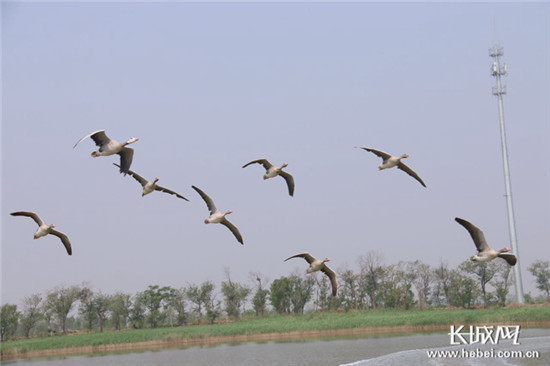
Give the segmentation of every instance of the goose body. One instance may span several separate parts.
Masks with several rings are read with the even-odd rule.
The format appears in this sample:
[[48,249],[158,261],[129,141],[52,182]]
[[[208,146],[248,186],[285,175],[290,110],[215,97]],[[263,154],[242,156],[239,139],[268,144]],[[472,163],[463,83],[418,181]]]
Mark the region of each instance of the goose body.
[[139,140],[138,138],[132,138],[123,143],[111,139],[105,134],[105,130],[98,130],[80,139],[73,147],[74,148],[81,142],[88,138],[91,138],[99,148],[91,153],[91,157],[108,156],[118,154],[120,157],[120,172],[126,174],[127,174],[132,162],[134,150],[126,146]]
[[56,236],[61,239],[61,241],[65,247],[68,255],[72,255],[72,251],[70,242],[67,235],[54,229],[56,227],[54,224],[48,225],[44,223],[36,213],[32,212],[19,211],[10,213],[10,215],[15,216],[24,216],[32,218],[37,224],[38,228],[33,236],[34,240],[45,236],[49,234]]
[[410,157],[407,153],[400,156],[394,156],[383,151],[364,147],[359,147],[364,150],[372,153],[382,158],[382,164],[377,168],[380,170],[396,167],[401,170],[405,172],[412,177],[418,181],[422,186],[427,187],[423,181],[416,172],[415,172],[400,160]]
[[288,189],[289,195],[293,197],[294,189],[294,180],[292,175],[282,170],[286,167],[289,165],[285,163],[280,166],[276,166],[272,164],[266,159],[257,159],[246,164],[241,168],[244,168],[252,164],[260,164],[265,168],[266,172],[263,177],[264,180],[276,177],[277,176],[281,176],[286,181]]
[[[156,190],[162,192],[170,194],[182,199],[189,201],[188,199],[172,190],[163,187],[158,185],[159,178],[157,176],[153,181],[149,181],[138,174],[131,170],[128,170],[127,173],[131,175],[134,179],[140,183],[142,187],[142,197]],[[114,163],[112,164],[120,168],[119,164]]]
[[471,257],[470,259],[475,262],[487,262],[497,258],[501,258],[507,261],[512,266],[517,263],[517,258],[514,254],[510,253],[511,249],[509,248],[504,248],[498,251],[491,248],[485,239],[483,231],[471,223],[463,219],[456,217],[455,220],[467,230],[472,238],[477,249],[478,254]]
[[191,187],[202,197],[205,202],[210,213],[210,216],[206,219],[204,221],[205,224],[214,224],[218,223],[223,225],[227,227],[231,231],[238,241],[239,243],[244,244],[243,239],[237,227],[227,220],[226,215],[230,214],[234,211],[228,210],[224,213],[223,213],[217,209],[212,199],[205,193],[200,189],[194,186]]
[[330,257],[323,260],[319,260],[308,253],[299,253],[284,260],[287,261],[293,258],[304,258],[308,262],[310,266],[305,272],[309,274],[314,272],[321,271],[329,277],[331,283],[332,289],[332,296],[335,297],[337,296],[337,290],[338,286],[337,282],[336,273],[326,265],[326,262],[330,261]]

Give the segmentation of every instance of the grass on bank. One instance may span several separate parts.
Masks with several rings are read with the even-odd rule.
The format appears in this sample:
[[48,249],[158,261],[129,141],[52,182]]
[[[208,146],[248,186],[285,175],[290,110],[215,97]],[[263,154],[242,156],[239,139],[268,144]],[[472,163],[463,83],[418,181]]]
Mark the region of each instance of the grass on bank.
[[550,322],[550,306],[520,306],[522,307],[468,310],[456,309],[439,309],[396,311],[385,310],[326,313],[317,312],[303,315],[270,315],[263,317],[255,317],[230,323],[163,328],[131,330],[37,338],[5,342],[1,344],[1,355],[6,356],[41,350],[154,341],[172,341],[182,339],[203,339],[212,337],[305,331],[316,331],[376,327],[446,325],[459,325],[492,323],[529,322]]

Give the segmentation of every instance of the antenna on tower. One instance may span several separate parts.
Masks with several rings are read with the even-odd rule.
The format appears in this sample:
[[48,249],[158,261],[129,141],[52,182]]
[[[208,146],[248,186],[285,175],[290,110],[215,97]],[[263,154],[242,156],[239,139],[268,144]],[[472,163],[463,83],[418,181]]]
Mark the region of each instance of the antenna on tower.
[[502,84],[500,77],[507,74],[507,68],[504,62],[501,66],[500,59],[503,54],[503,48],[498,45],[494,45],[489,51],[489,55],[494,59],[491,69],[491,75],[496,78],[496,85],[492,89],[492,93],[497,96],[499,116],[501,139],[505,186],[508,217],[508,222],[511,245],[512,250],[518,258],[518,262],[514,268],[515,280],[515,286],[516,298],[518,303],[524,303],[524,297],[522,280],[521,275],[521,263],[517,241],[511,187],[511,181],[508,161],[508,157],[504,119],[503,100],[503,95],[506,94],[506,89]]

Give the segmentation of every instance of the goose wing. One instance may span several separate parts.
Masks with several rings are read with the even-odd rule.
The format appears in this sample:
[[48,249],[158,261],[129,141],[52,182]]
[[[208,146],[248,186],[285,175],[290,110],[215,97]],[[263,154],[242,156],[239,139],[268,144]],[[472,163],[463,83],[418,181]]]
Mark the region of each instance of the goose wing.
[[331,283],[332,289],[332,296],[335,297],[337,296],[337,291],[338,285],[336,275],[336,273],[331,269],[328,266],[324,265],[321,269],[322,272],[329,277]]
[[[159,191],[173,195],[177,196],[179,198],[189,201],[188,199],[177,193],[176,192],[158,185],[155,185],[155,190]],[[129,173],[131,172],[130,170]]]
[[467,230],[472,238],[477,248],[478,252],[482,252],[490,248],[490,247],[486,241],[483,231],[471,223],[463,219],[456,217],[455,220]]
[[294,190],[294,180],[292,175],[286,172],[281,170],[279,173],[280,176],[284,178],[286,182],[288,187],[288,191],[290,196],[293,196]]
[[[131,170],[129,170],[128,169],[127,174],[129,174],[137,181],[142,185],[142,187],[146,185],[148,182],[147,180],[138,174]],[[121,168],[122,167],[118,164],[114,163],[112,164],[116,166],[119,168]]]
[[203,198],[204,202],[205,201],[210,212],[210,214],[214,214],[217,210],[217,209],[213,201],[208,195],[198,188],[194,186],[191,187]]
[[39,217],[36,213],[32,212],[18,211],[20,212],[14,212],[10,213],[10,215],[15,216],[24,216],[32,218],[40,227],[44,223]]
[[228,228],[234,235],[238,241],[240,243],[244,245],[242,236],[241,235],[237,227],[231,223],[231,222],[224,218],[220,223]]
[[50,234],[54,235],[60,238],[68,254],[68,255],[72,255],[71,243],[70,242],[66,234],[63,233],[52,229],[50,232]]
[[287,261],[290,259],[299,257],[302,258],[303,258],[310,264],[317,259],[308,253],[299,253],[284,260]]
[[383,151],[365,147],[359,147],[364,150],[372,153],[382,158],[384,161],[390,158],[392,155],[387,153]]
[[260,159],[249,162],[242,167],[243,168],[244,168],[252,164],[257,163],[263,165],[266,171],[272,167],[273,166],[268,160],[264,159]]
[[507,261],[509,265],[513,266],[514,265],[517,263],[517,256],[511,253],[501,253],[497,256]]
[[406,165],[400,161],[397,166],[397,168],[405,172],[412,177],[422,184],[422,186],[426,187],[425,183],[422,180],[417,174],[416,172],[415,172],[410,168]]
[[124,173],[125,174],[129,173],[129,169],[132,163],[134,151],[133,149],[128,147],[124,147],[118,154],[120,157],[120,173]]
[[106,136],[105,131],[106,130],[99,130],[87,135],[80,139],[73,147],[74,148],[81,142],[88,138],[92,138],[92,139],[98,147],[99,146],[103,146],[109,143],[110,139]]

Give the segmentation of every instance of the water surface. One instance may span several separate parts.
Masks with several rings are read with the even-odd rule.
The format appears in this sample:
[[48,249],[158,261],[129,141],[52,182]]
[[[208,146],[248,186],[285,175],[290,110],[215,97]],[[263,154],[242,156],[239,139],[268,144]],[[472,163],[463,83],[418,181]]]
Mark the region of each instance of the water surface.
[[[365,336],[357,338],[340,338],[294,341],[271,341],[259,343],[252,342],[229,345],[198,346],[186,348],[118,354],[60,357],[41,359],[6,361],[1,364],[19,366],[155,366],[212,365],[245,366],[271,365],[275,366],[300,365],[307,366],[340,365],[347,364],[357,366],[387,365],[391,366],[414,365],[498,365],[545,366],[550,365],[550,329],[529,329],[521,331],[520,346],[512,345],[510,341],[501,342],[498,346],[502,349],[524,350],[539,350],[542,354],[540,359],[479,359],[475,358],[463,359],[447,359],[443,358],[429,359],[426,354],[426,350],[435,349],[439,350],[465,348],[465,346],[449,346],[449,336],[445,333],[436,333]],[[486,345],[487,349],[496,346]]]

